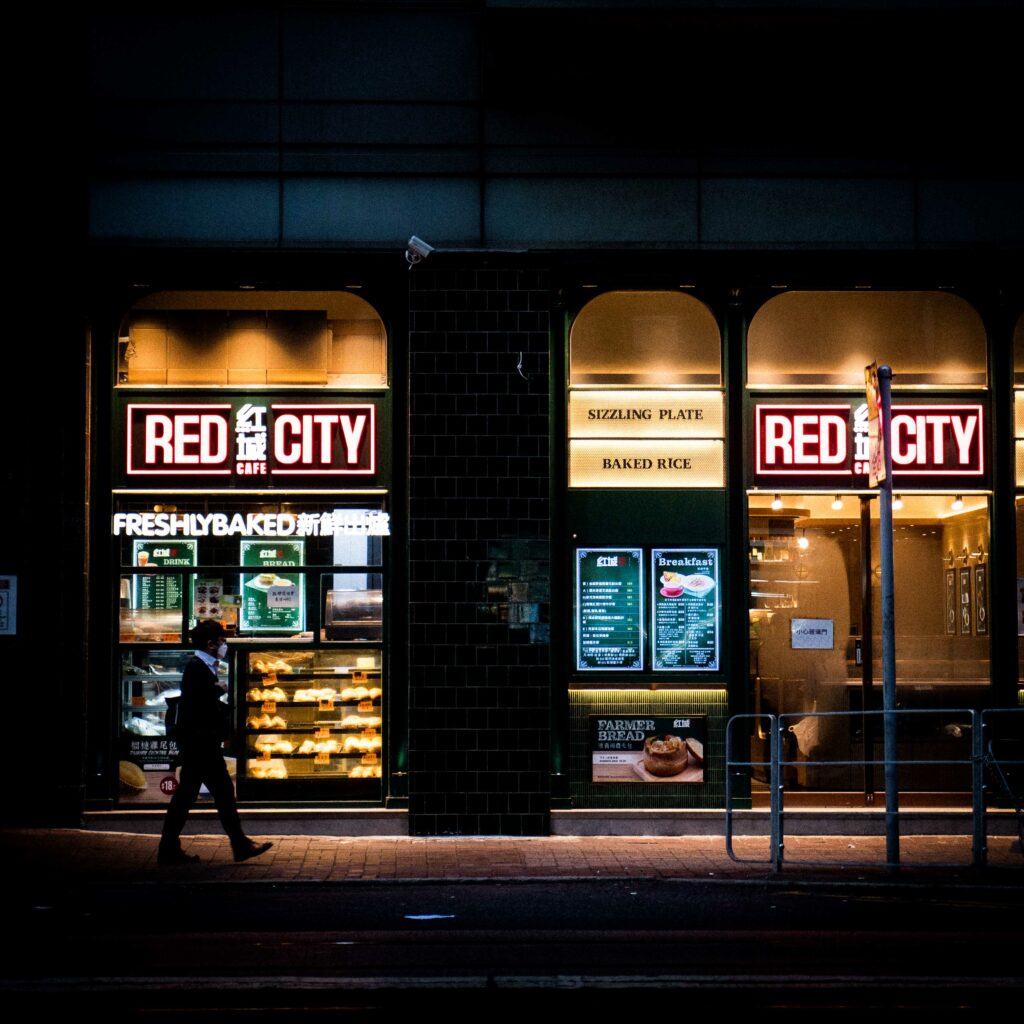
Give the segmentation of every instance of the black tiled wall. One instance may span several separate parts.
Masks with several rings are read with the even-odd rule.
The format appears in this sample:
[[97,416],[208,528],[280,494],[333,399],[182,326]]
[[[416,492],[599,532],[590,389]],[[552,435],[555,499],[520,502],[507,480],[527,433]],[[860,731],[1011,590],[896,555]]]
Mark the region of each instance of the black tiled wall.
[[548,388],[549,296],[544,272],[509,269],[432,269],[427,265],[410,271],[410,610],[410,812],[412,834],[547,834],[549,802],[549,549]]

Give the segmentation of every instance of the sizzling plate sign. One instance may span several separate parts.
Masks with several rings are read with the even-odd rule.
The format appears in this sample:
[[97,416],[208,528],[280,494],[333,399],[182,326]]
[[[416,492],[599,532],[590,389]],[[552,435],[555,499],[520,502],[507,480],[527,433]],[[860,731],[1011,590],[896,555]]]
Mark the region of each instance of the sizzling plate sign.
[[[868,405],[835,404],[759,404],[755,406],[755,475],[760,477],[829,478],[831,483],[868,475],[869,463]],[[978,404],[917,404],[892,406],[891,440],[894,477],[937,477],[954,478],[982,476],[985,472],[983,407]]]
[[373,404],[306,404],[275,402],[260,404],[247,402],[188,404],[129,403],[126,408],[126,472],[128,476],[202,476],[224,478],[372,475],[376,472],[376,410]]

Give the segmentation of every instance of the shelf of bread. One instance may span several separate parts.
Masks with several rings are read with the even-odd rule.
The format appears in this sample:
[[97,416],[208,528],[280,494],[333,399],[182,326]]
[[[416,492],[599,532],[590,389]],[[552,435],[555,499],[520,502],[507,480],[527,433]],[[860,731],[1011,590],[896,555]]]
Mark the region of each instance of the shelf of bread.
[[312,759],[307,758],[302,761],[291,760],[287,764],[283,758],[272,758],[268,760],[250,761],[247,766],[246,778],[256,780],[298,780],[328,777],[354,779],[380,779],[382,775],[382,766],[380,762],[352,764],[349,760],[335,759],[319,763]]

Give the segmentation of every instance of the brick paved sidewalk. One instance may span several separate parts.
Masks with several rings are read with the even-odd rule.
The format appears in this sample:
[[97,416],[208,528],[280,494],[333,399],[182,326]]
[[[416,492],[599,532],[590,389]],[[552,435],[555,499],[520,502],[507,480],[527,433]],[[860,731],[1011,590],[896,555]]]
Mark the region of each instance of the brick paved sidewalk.
[[[723,837],[620,837],[456,838],[273,836],[274,848],[258,859],[238,865],[231,860],[229,844],[222,835],[184,835],[183,848],[202,857],[201,864],[170,868],[156,865],[157,836],[67,829],[0,829],[0,861],[11,878],[56,873],[71,882],[208,881],[411,881],[418,880],[622,878],[761,879],[775,877],[768,864],[768,844],[766,838],[736,838],[733,850],[745,861],[739,864],[728,857]],[[987,870],[972,871],[969,836],[905,836],[901,841],[901,878],[938,878],[1024,882],[1024,858],[1012,838],[990,837]],[[872,879],[886,878],[884,837],[787,837],[783,878]]]

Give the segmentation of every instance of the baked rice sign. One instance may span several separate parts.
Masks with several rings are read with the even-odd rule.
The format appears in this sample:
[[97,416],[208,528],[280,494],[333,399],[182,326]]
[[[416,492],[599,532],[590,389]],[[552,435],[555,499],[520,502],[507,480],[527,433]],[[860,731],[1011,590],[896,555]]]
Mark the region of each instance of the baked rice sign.
[[629,716],[593,715],[589,717],[592,760],[592,783],[703,783],[706,748],[706,715],[672,716]]

